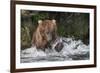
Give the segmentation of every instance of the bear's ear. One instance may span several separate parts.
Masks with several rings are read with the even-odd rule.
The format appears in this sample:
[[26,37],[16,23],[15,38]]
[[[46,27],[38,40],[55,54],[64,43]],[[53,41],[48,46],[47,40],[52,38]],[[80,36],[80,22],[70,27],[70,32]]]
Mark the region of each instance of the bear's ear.
[[56,23],[56,20],[54,19],[51,21],[54,23]]
[[38,20],[38,24],[42,24],[42,20]]

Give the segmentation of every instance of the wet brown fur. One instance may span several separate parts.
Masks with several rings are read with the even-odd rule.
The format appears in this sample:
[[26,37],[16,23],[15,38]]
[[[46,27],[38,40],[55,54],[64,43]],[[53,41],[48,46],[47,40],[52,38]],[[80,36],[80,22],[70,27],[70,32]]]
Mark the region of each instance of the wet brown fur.
[[[56,39],[57,35],[57,30],[56,21],[54,20],[43,20],[45,21],[40,20],[39,22],[38,20],[38,26],[36,30],[33,34],[32,40],[32,44],[36,46],[36,47],[40,49],[44,49],[47,48],[49,42],[50,45],[50,42]],[[50,33],[51,39],[49,40],[48,41],[49,37],[47,35],[47,33]]]

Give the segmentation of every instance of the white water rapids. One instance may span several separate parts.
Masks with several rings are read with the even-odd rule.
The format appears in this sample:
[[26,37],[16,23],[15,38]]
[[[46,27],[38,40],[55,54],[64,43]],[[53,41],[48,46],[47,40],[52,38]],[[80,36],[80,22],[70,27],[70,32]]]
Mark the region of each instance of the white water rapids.
[[[73,60],[88,60],[89,58],[89,45],[82,44],[84,43],[80,40],[73,40],[73,38],[67,38],[61,37],[61,38],[57,40],[55,44],[52,45],[52,49],[46,49],[45,51],[41,50],[37,50],[36,47],[32,47],[22,50],[21,51],[21,63],[26,63],[35,62],[39,62],[43,61],[41,62],[46,61],[58,61]],[[59,52],[57,52],[54,48],[57,43],[58,43],[61,42],[63,43],[63,47],[61,51]]]

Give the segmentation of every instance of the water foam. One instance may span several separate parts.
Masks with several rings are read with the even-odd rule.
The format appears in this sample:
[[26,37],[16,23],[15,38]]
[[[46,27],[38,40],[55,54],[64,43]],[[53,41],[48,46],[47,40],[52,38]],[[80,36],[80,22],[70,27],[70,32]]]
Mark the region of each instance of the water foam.
[[[39,50],[35,47],[31,47],[21,51],[21,63],[29,62],[33,62],[48,61],[57,61],[72,60],[84,60],[89,59],[89,45],[82,44],[84,43],[80,40],[75,40],[72,38],[59,37],[61,38],[57,39],[55,43],[53,45],[52,43],[52,48],[50,49],[46,49],[45,52],[41,50]],[[59,52],[58,52],[53,48],[55,47],[57,43],[60,43],[58,42],[62,42],[64,46],[63,47],[61,51]]]

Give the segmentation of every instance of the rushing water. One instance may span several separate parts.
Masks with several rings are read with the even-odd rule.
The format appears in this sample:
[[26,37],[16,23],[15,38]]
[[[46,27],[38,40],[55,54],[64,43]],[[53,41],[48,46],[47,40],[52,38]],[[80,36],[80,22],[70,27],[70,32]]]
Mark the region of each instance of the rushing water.
[[[88,60],[89,58],[89,45],[82,44],[84,43],[80,40],[75,40],[72,38],[66,38],[62,37],[56,41],[57,42],[52,45],[52,49],[46,49],[45,52],[41,50],[37,50],[36,47],[31,47],[21,51],[21,63],[28,63],[33,62],[48,61],[58,61],[73,60]],[[57,43],[59,43],[59,42],[63,43],[63,47],[61,51],[57,52],[54,48]]]

